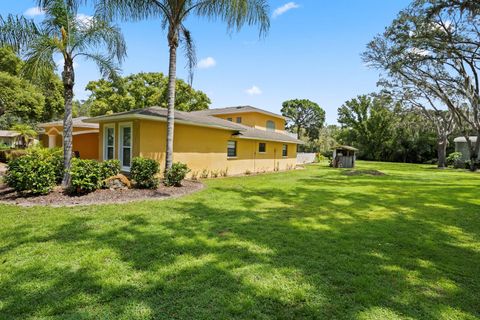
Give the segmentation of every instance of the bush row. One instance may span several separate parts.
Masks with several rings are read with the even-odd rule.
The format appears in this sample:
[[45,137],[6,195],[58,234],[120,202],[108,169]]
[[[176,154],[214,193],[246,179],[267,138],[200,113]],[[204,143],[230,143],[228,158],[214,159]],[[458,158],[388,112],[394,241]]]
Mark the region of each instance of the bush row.
[[[31,148],[22,156],[9,161],[5,179],[6,183],[19,193],[40,194],[48,194],[56,185],[61,182],[64,174],[63,163],[63,154],[62,149]],[[103,187],[105,180],[120,173],[120,162],[116,160],[110,160],[102,162],[73,158],[70,171],[71,177],[71,187],[69,191],[77,194],[88,193]],[[137,157],[132,160],[131,175],[135,187],[154,189],[158,187],[159,181],[159,163],[152,159]],[[180,186],[182,181],[190,170],[185,164],[176,163],[165,174],[164,184],[168,186]]]

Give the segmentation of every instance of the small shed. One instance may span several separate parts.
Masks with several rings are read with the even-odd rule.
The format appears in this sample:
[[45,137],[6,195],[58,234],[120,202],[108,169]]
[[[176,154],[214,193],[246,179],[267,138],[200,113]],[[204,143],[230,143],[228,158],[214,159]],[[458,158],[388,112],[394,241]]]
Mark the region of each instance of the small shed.
[[14,148],[20,146],[20,133],[15,131],[7,130],[0,130],[0,143],[1,145],[5,145],[10,148]]
[[[470,150],[469,150],[466,138],[462,136],[463,137],[456,137],[454,140],[455,146],[455,150],[456,152],[460,152],[462,155],[461,159],[459,160],[462,164],[466,161],[470,160]],[[475,144],[478,138],[474,136],[470,136],[469,139],[471,143]]]
[[333,149],[332,166],[336,168],[353,168],[355,167],[356,155],[357,149],[351,146],[347,146],[343,145],[342,146],[338,146]]

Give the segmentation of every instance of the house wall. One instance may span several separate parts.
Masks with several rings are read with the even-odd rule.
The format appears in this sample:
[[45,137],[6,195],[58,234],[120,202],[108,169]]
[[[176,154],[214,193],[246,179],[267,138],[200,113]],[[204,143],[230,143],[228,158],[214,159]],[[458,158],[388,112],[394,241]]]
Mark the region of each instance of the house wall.
[[[99,156],[98,152],[99,148],[98,144],[99,142],[99,133],[85,133],[83,134],[79,134],[73,135],[72,145],[73,147],[73,151],[78,151],[81,159],[91,159],[98,160]],[[49,147],[49,133],[55,135],[55,147],[63,147],[63,135],[56,132],[63,133],[63,127],[51,127],[46,127],[45,130],[46,133],[42,135],[40,141],[43,147]],[[89,128],[83,128],[73,127],[73,133],[74,133],[91,131],[95,129]],[[54,128],[58,131],[52,130]]]
[[[210,172],[227,170],[229,175],[242,174],[246,172],[263,172],[293,168],[296,164],[296,144],[288,144],[288,157],[282,157],[282,142],[276,142],[264,141],[267,147],[265,153],[258,153],[258,144],[263,141],[240,139],[231,136],[233,132],[219,129],[176,124],[174,134],[174,150],[173,161],[186,163],[193,173],[200,175],[202,171],[206,170]],[[133,125],[133,146],[132,157],[139,156],[155,159],[161,164],[162,171],[165,164],[166,130],[166,122],[146,120],[134,120]],[[229,140],[237,141],[237,158],[227,158],[227,144]],[[105,123],[100,125],[99,155],[103,159],[103,136]],[[115,122],[115,157],[118,158],[118,122]]]
[[275,123],[275,132],[284,132],[285,128],[285,121],[284,119],[271,116],[262,113],[248,112],[244,112],[246,113],[229,114],[213,115],[216,117],[227,120],[228,118],[232,118],[232,121],[235,122],[237,117],[242,117],[242,124],[247,126],[254,127],[259,129],[266,130],[266,123],[269,119]]

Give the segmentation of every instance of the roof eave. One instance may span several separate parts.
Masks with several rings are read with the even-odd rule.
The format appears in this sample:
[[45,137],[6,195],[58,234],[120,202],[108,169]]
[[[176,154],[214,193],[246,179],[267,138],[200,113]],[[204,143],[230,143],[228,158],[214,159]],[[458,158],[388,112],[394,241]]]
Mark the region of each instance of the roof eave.
[[[137,119],[142,120],[148,120],[162,122],[167,122],[166,118],[157,116],[144,115],[138,114],[128,114],[124,115],[101,116],[88,119],[84,120],[85,122],[92,123],[103,123],[111,121],[124,120],[133,120]],[[242,129],[238,129],[230,128],[218,125],[212,125],[196,123],[196,122],[174,119],[175,123],[195,126],[212,128],[229,131],[242,131]]]

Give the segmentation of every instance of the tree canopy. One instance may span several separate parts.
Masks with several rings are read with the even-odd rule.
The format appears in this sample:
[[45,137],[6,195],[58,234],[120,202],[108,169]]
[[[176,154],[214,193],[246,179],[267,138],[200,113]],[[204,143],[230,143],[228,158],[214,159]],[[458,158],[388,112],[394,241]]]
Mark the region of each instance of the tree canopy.
[[[167,107],[168,101],[168,78],[162,73],[140,73],[122,77],[116,77],[112,79],[102,79],[88,83],[86,89],[92,92],[86,103],[89,107],[90,114],[94,116],[125,111],[154,106]],[[183,111],[191,111],[207,109],[211,102],[207,95],[201,91],[195,90],[183,80],[177,79],[176,84],[176,98],[175,109]]]
[[323,127],[325,120],[325,112],[318,104],[307,99],[294,99],[283,102],[281,112],[284,117],[287,117],[287,129],[288,129],[297,133],[297,137],[300,138],[303,133],[310,141],[318,138],[320,129]]

